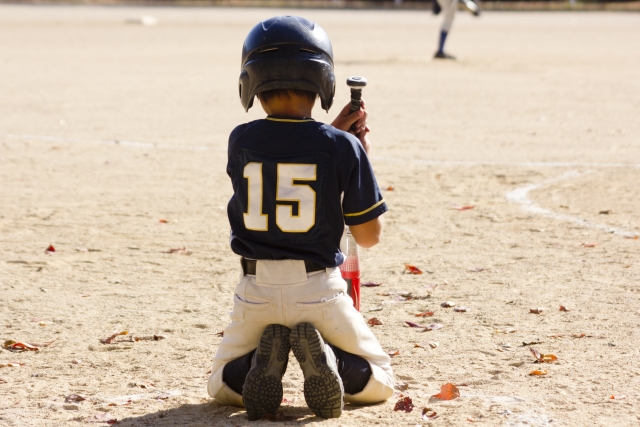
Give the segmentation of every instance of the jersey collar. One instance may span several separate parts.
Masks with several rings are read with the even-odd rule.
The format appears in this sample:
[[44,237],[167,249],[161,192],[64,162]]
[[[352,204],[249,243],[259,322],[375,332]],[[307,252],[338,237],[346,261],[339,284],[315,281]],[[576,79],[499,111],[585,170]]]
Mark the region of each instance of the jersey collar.
[[315,120],[311,118],[302,117],[300,118],[284,117],[276,116],[272,116],[270,115],[266,117],[266,120],[277,122],[297,123],[308,122],[314,122]]

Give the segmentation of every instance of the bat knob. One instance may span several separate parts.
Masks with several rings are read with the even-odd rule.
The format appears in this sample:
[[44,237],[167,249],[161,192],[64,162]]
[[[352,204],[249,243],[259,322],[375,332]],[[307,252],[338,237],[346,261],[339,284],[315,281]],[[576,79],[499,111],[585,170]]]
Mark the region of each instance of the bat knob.
[[367,84],[367,80],[365,77],[359,76],[352,76],[347,78],[347,85],[352,88],[361,88],[366,86]]

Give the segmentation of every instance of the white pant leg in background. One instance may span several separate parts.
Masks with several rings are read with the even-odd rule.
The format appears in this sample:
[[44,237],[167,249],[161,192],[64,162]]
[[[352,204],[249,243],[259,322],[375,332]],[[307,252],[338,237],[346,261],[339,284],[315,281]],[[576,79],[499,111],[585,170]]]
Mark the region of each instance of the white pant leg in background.
[[437,0],[442,10],[443,20],[441,27],[441,31],[449,32],[451,28],[457,8],[458,0]]
[[371,378],[362,391],[353,395],[345,395],[345,401],[360,404],[380,403],[392,396],[394,383],[390,358],[383,350],[361,315],[353,306],[353,302],[346,292],[346,283],[341,277],[339,269],[335,268],[307,274],[302,261],[264,261],[258,260],[256,276],[244,276],[236,287],[230,325],[224,331],[224,335],[214,358],[211,375],[208,382],[208,394],[223,404],[242,406],[242,397],[229,388],[222,380],[224,365],[248,353],[257,347],[261,334],[269,324],[281,324],[292,329],[300,323],[309,322],[316,328],[327,342],[347,352],[360,356],[369,362],[372,372]]

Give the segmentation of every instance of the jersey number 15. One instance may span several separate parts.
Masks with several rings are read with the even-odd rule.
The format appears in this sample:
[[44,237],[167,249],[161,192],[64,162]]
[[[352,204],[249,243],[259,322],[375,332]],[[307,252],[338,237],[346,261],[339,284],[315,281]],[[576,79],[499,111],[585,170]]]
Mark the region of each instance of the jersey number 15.
[[[289,233],[305,233],[314,226],[316,218],[316,193],[309,185],[296,183],[300,181],[317,181],[317,164],[303,164],[277,163],[277,181],[275,211],[276,224],[281,231]],[[250,162],[244,167],[243,175],[248,181],[248,196],[247,211],[244,215],[244,224],[247,229],[255,231],[268,231],[268,219],[269,213],[263,213],[263,184],[262,163],[256,162]],[[292,204],[280,204],[277,202],[292,202],[297,203],[298,211],[295,216]]]

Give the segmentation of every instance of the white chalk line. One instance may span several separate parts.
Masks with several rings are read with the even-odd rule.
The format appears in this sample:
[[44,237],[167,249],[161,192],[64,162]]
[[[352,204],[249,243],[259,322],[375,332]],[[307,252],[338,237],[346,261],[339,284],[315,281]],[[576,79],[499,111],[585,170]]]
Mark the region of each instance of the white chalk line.
[[[378,156],[370,156],[371,160],[378,162],[388,162],[432,166],[504,166],[527,167],[537,168],[538,167],[574,167],[597,168],[640,168],[640,163],[601,163],[579,162],[521,162],[509,161],[501,162],[479,161],[445,161],[414,159],[408,159],[386,156],[382,157]],[[23,134],[6,134],[1,136],[10,139],[27,139],[60,142],[97,144],[105,145],[144,148],[150,148],[180,150],[189,151],[227,151],[227,147],[218,147],[202,145],[185,145],[152,143],[148,142],[130,141],[114,139],[101,139],[77,138]]]
[[2,136],[9,139],[38,140],[45,141],[75,143],[93,144],[143,148],[147,148],[166,149],[188,151],[227,151],[226,148],[198,145],[187,145],[165,144],[123,140],[113,139],[102,139],[76,138],[49,136],[22,134],[6,134]]
[[[515,189],[506,194],[506,200],[521,205],[524,210],[541,215],[564,221],[572,222],[584,227],[598,229],[611,233],[627,237],[634,237],[640,233],[596,223],[591,223],[578,217],[554,212],[543,208],[535,204],[528,196],[529,192],[559,181],[582,175],[584,172],[572,171],[555,178]],[[400,162],[406,164],[413,164],[429,166],[492,166],[541,167],[575,167],[598,168],[640,168],[640,163],[599,163],[577,162],[493,162],[471,161],[443,161],[412,159],[405,159],[393,157],[380,157],[372,156],[371,160],[385,162]],[[2,137],[13,139],[30,139],[61,142],[82,143],[117,145],[129,147],[169,149],[189,151],[228,151],[224,148],[196,145],[197,146],[152,143],[111,139],[99,139],[77,138],[21,134],[6,134]]]
[[386,162],[398,162],[406,164],[412,164],[430,166],[453,166],[457,165],[464,166],[506,166],[529,167],[535,168],[538,167],[574,167],[597,168],[640,168],[640,163],[600,163],[578,162],[510,162],[466,161],[443,161],[415,159],[407,159],[391,157],[385,157],[371,156],[370,158],[375,161]]
[[626,230],[596,223],[589,222],[581,218],[570,215],[558,213],[543,208],[535,204],[529,197],[530,192],[561,181],[586,175],[592,171],[570,171],[557,177],[511,190],[506,195],[506,199],[510,202],[518,204],[526,211],[563,221],[571,222],[587,228],[598,229],[610,233],[627,237],[634,237],[640,234],[640,232]]

